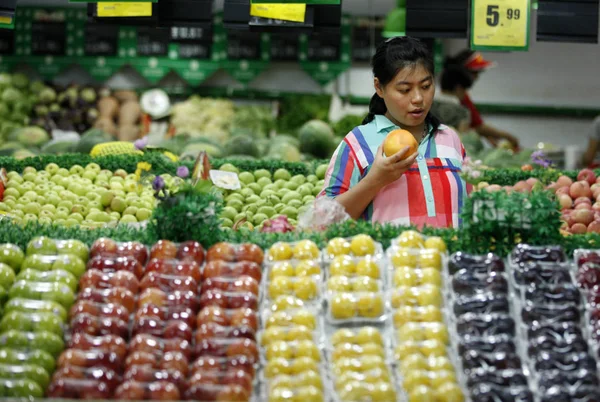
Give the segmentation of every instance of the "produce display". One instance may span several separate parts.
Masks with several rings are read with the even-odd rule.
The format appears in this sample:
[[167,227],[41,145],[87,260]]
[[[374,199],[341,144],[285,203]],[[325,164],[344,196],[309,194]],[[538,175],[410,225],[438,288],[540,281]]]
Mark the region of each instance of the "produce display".
[[[110,222],[133,223],[149,220],[156,203],[153,190],[149,185],[142,185],[135,174],[129,174],[121,169],[114,171],[102,170],[98,164],[91,163],[84,167],[75,164],[68,170],[52,163],[45,166],[44,170],[37,171],[34,167],[26,167],[22,174],[12,171],[7,173],[8,180],[0,206],[1,211],[16,222],[34,220],[44,223],[53,223],[67,226],[80,225],[84,227],[100,227]],[[165,173],[163,180],[167,186],[171,186],[177,179]]]
[[273,174],[265,169],[257,170],[253,172],[245,171],[239,171],[234,165],[222,165],[220,170],[233,172],[237,173],[241,186],[240,190],[229,190],[225,192],[224,197],[225,205],[221,213],[222,227],[232,228],[237,222],[244,221],[248,227],[261,229],[266,221],[281,216],[287,217],[289,222],[293,227],[297,222],[297,218],[308,209],[323,187],[323,180],[326,168],[319,168],[316,175],[305,176],[300,174],[292,176],[290,172],[284,169],[278,169]]

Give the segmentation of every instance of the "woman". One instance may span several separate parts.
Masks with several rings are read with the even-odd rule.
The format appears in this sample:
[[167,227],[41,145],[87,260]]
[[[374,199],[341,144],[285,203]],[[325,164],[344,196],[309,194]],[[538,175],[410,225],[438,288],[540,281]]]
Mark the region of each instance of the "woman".
[[507,140],[515,150],[519,149],[519,140],[511,134],[485,123],[477,108],[470,98],[468,91],[482,73],[495,65],[493,63],[484,59],[481,53],[470,50],[465,50],[453,58],[447,58],[445,63],[444,70],[451,69],[455,71],[460,68],[471,77],[469,87],[462,87],[462,91],[456,95],[463,106],[469,109],[471,117],[471,128],[475,130],[480,136],[485,138],[494,146],[498,146],[501,140]]
[[[406,225],[445,227],[457,227],[460,223],[459,217],[464,200],[467,195],[467,186],[460,176],[462,163],[465,156],[463,147],[458,136],[454,131],[443,125],[429,112],[435,93],[433,56],[424,44],[416,39],[408,37],[397,37],[380,44],[372,60],[375,93],[370,102],[369,113],[361,126],[355,128],[347,135],[334,153],[326,175],[324,188],[320,195],[335,198],[346,210],[352,218]],[[382,144],[388,133],[399,128],[408,130],[420,145],[417,153],[407,156],[408,147],[387,158],[382,151]]]

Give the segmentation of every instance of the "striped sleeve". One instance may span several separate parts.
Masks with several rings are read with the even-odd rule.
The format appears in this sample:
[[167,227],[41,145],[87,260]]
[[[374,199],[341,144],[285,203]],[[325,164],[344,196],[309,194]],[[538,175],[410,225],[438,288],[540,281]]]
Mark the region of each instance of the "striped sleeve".
[[350,146],[349,146],[345,140],[340,143],[333,155],[324,179],[324,187],[319,196],[326,196],[332,198],[344,193],[359,182],[360,178],[360,171]]

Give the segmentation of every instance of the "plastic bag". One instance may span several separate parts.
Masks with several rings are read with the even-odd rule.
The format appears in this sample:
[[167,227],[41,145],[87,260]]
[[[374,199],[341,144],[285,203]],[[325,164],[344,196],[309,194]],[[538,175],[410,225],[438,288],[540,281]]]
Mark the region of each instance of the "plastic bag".
[[299,216],[296,230],[305,232],[310,231],[323,231],[329,226],[336,223],[340,223],[349,219],[350,217],[342,205],[335,200],[327,197],[320,197],[315,200],[313,204],[306,212]]

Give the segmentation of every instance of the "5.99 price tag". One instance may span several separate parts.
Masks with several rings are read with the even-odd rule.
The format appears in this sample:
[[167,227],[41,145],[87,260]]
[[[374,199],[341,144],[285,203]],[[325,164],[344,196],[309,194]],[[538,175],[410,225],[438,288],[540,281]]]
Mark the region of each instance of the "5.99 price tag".
[[471,48],[477,50],[527,50],[529,43],[530,9],[530,0],[473,0],[472,14],[471,44]]

